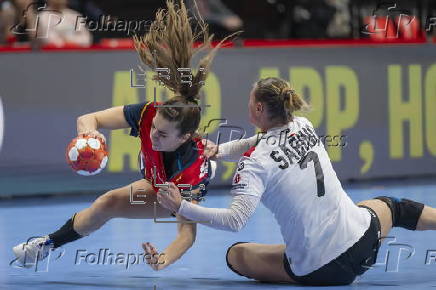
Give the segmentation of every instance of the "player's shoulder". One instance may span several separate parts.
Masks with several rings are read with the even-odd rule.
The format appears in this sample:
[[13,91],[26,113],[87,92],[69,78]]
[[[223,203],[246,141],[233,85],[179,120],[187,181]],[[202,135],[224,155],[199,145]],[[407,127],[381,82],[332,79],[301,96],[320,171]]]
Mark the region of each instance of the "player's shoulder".
[[147,119],[152,118],[153,118],[157,111],[157,109],[160,104],[160,103],[148,101],[149,102],[146,102],[142,103],[142,107],[140,110],[141,119],[142,119],[144,115]]
[[254,164],[255,164],[258,162],[258,158],[256,158],[257,154],[256,149],[257,151],[256,146],[252,146],[245,152],[244,152],[239,161],[239,162],[243,161],[248,162]]
[[243,163],[259,169],[262,170],[266,170],[267,168],[267,163],[266,156],[269,155],[265,153],[265,148],[263,148],[261,141],[256,146],[252,146],[241,156],[238,167],[242,161]]
[[138,110],[140,111],[148,107],[153,107],[152,102],[148,101],[141,101],[143,102],[135,103],[126,104],[123,106],[124,110],[130,111],[134,110],[138,111]]
[[143,107],[144,110],[157,109],[157,108],[160,104],[160,103],[149,101],[147,101],[142,103]]

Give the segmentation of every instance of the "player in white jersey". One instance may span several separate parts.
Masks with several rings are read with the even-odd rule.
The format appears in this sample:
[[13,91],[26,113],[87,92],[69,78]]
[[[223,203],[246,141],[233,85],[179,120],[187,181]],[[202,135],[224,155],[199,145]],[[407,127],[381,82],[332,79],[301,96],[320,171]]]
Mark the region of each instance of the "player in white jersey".
[[299,283],[309,285],[342,285],[352,283],[357,276],[362,274],[375,263],[382,236],[386,237],[393,225],[413,230],[436,229],[436,210],[413,201],[382,196],[375,199],[363,201],[355,205],[343,189],[336,175],[324,146],[316,134],[312,125],[306,118],[292,116],[307,105],[286,82],[278,78],[267,78],[256,83],[250,94],[249,105],[250,121],[266,133],[240,141],[234,141],[219,146],[217,158],[236,156],[249,149],[239,161],[232,188],[233,199],[229,209],[206,208],[181,200],[177,187],[171,183],[168,191],[158,193],[158,201],[165,207],[189,219],[207,221],[204,225],[223,230],[238,231],[243,227],[260,201],[270,210],[279,224],[285,245],[269,245],[253,243],[237,243],[228,248],[227,259],[229,267],[238,274],[261,281]]

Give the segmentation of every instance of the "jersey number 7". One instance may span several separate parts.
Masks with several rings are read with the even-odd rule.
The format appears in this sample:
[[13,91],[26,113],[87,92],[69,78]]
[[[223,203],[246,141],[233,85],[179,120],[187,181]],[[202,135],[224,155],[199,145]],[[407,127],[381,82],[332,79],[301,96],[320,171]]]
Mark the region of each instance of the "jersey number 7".
[[317,153],[313,151],[309,151],[302,160],[299,161],[300,167],[300,169],[304,169],[307,168],[307,163],[312,161],[314,162],[314,166],[317,183],[317,196],[320,197],[325,195],[324,179],[324,175],[322,169]]

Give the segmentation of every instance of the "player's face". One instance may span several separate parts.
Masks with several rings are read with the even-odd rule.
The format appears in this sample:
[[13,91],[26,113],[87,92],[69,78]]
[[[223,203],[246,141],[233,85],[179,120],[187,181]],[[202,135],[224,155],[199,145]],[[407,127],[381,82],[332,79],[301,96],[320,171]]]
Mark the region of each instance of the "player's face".
[[176,122],[172,122],[164,118],[161,114],[157,113],[153,119],[150,134],[152,145],[152,149],[156,151],[174,151],[181,145],[189,139],[189,134],[179,135],[180,133],[179,129],[176,128]]

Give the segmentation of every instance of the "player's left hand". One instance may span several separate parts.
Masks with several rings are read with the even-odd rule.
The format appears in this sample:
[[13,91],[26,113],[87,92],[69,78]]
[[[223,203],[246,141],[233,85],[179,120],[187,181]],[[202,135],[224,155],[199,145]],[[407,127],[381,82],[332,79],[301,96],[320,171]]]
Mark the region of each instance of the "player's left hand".
[[179,188],[173,183],[171,181],[170,183],[166,183],[170,186],[167,188],[160,188],[157,194],[157,200],[162,207],[166,208],[171,211],[176,213],[179,209],[182,201],[182,199]]
[[147,242],[142,244],[142,248],[144,249],[146,262],[148,263],[153,270],[158,271],[163,269],[167,267],[168,264],[166,263],[165,258],[164,260],[165,254],[163,253],[159,253],[157,249],[151,244],[151,243]]

